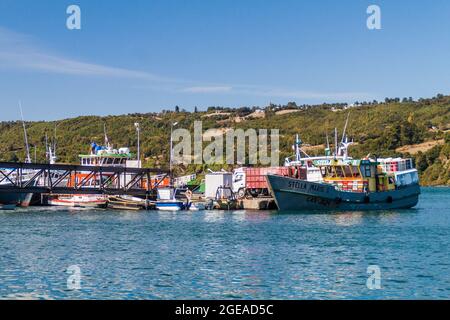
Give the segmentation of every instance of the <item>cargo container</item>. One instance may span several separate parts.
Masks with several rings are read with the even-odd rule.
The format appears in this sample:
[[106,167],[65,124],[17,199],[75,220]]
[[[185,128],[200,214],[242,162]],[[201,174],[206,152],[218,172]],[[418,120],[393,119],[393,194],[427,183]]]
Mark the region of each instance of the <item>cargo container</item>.
[[205,175],[205,199],[220,199],[230,197],[232,196],[232,178],[233,174],[230,172],[212,172]]

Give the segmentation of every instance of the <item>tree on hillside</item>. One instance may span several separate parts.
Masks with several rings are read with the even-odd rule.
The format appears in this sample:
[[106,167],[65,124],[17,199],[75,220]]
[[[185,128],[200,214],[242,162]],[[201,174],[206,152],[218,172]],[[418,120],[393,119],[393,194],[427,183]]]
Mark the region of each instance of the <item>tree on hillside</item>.
[[10,162],[19,162],[19,159],[16,153],[15,152],[11,154],[10,155],[10,156],[8,160]]

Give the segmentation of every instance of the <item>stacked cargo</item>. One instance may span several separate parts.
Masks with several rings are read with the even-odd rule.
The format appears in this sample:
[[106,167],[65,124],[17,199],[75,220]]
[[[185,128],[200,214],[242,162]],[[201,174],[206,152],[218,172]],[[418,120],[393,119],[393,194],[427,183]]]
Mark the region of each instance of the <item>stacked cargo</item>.
[[388,158],[384,159],[378,159],[379,164],[381,168],[382,172],[390,173],[394,172],[405,171],[410,170],[414,168],[413,161],[411,158],[404,159],[400,158]]
[[368,181],[365,181],[360,179],[358,180],[335,180],[334,179],[333,184],[337,189],[341,191],[356,192],[366,192],[368,189]]

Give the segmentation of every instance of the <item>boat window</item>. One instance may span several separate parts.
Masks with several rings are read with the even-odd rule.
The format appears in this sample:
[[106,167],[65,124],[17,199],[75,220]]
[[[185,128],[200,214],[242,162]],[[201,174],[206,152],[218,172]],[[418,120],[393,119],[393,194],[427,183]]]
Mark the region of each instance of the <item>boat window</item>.
[[339,166],[335,166],[337,167],[333,167],[335,168],[336,176],[337,177],[344,177],[344,172],[343,167]]
[[335,167],[331,166],[327,167],[327,176],[330,177],[336,177],[336,171]]
[[369,175],[367,175],[367,166],[363,165],[361,165],[360,168],[361,173],[363,176],[364,177],[370,177],[370,172],[369,170]]
[[352,173],[352,177],[359,178],[360,178],[360,173],[357,166],[350,166],[350,169]]
[[353,177],[354,175],[354,173],[351,166],[344,166],[343,169],[344,169],[344,173],[346,177]]

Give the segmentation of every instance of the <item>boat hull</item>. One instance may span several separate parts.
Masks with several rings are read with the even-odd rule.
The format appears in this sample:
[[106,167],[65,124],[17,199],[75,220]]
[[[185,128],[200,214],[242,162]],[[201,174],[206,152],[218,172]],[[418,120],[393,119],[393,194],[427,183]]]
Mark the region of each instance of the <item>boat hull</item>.
[[33,195],[32,193],[18,193],[0,192],[0,204],[5,205],[15,205],[24,207],[28,207],[30,205],[31,199]]
[[58,196],[50,197],[47,201],[48,205],[55,206],[71,207],[86,208],[105,208],[107,205],[107,198],[101,198],[85,196],[75,196],[71,197],[63,196],[64,197]]
[[134,197],[124,196],[110,196],[108,199],[108,208],[122,210],[136,210],[134,211],[142,210],[148,208],[148,204],[146,200]]
[[418,184],[413,184],[394,190],[369,193],[348,192],[336,190],[333,186],[320,183],[273,175],[268,175],[267,180],[272,194],[280,211],[314,210],[331,210],[354,211],[379,210],[400,209],[414,207],[418,202],[420,192],[420,188]]
[[177,211],[184,210],[185,208],[185,204],[181,201],[157,201],[156,204],[156,209],[162,211]]
[[206,205],[205,203],[195,202],[194,204],[194,202],[189,206],[189,210],[192,211],[199,211],[204,210],[206,209]]
[[14,204],[0,204],[0,210],[15,210],[17,206]]

